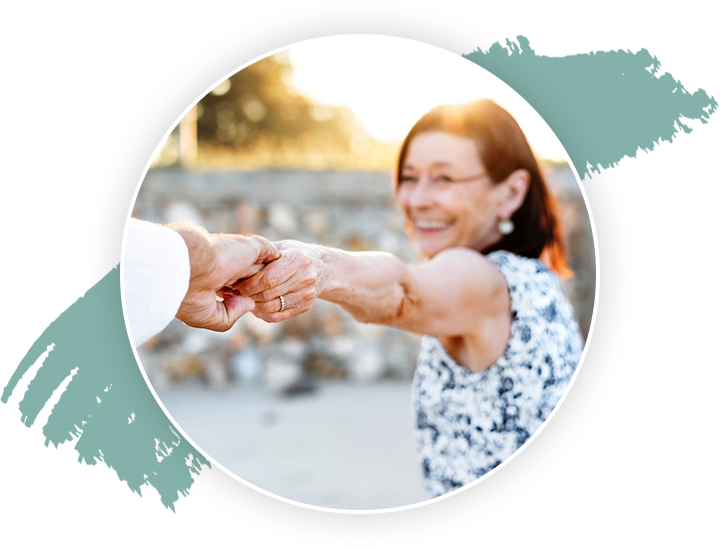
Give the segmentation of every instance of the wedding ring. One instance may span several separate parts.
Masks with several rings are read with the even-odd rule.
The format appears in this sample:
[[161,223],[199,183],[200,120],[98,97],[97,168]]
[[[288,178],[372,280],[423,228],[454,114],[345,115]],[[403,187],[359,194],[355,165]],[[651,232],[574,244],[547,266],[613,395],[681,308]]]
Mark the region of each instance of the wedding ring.
[[284,296],[280,296],[280,302],[281,306],[279,312],[283,312],[285,310],[286,306]]

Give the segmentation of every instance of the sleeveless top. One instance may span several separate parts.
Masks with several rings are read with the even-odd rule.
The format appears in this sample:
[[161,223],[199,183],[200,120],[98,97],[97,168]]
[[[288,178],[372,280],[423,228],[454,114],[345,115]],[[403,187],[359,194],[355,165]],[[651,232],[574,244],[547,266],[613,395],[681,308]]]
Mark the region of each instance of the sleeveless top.
[[559,280],[540,260],[518,256],[507,251],[495,251],[486,256],[506,277],[510,295],[512,318],[510,337],[505,353],[490,367],[476,374],[453,361],[437,338],[426,335],[422,340],[413,386],[416,438],[426,489],[431,498],[445,494],[477,479],[496,467],[518,450],[541,425],[561,398],[573,375],[583,351],[583,341],[571,306],[562,291]]

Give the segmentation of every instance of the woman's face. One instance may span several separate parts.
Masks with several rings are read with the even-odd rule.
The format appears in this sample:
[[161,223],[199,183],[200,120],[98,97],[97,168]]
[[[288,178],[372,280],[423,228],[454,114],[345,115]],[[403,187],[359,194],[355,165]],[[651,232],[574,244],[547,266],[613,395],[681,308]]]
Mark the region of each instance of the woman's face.
[[405,217],[405,230],[417,246],[421,256],[431,258],[442,250],[452,247],[467,247],[480,250],[498,241],[502,237],[496,227],[501,218],[503,202],[503,185],[496,185],[492,183],[480,159],[476,145],[472,140],[444,132],[434,131],[418,134],[410,143],[400,175],[396,196],[397,207]]

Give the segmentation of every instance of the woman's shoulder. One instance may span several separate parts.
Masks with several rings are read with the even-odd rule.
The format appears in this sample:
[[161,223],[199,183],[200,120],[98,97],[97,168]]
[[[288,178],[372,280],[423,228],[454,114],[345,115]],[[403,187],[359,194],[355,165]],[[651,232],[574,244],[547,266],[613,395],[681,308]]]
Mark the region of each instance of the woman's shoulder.
[[516,272],[530,276],[538,274],[552,273],[544,262],[539,259],[518,255],[506,250],[496,250],[486,255],[487,259],[497,266],[502,271],[506,271]]
[[565,301],[566,299],[558,276],[552,271],[539,259],[521,256],[505,250],[499,250],[488,254],[487,258],[498,268],[505,278],[508,286],[514,311],[529,313],[537,311],[538,307],[546,305],[551,301]]

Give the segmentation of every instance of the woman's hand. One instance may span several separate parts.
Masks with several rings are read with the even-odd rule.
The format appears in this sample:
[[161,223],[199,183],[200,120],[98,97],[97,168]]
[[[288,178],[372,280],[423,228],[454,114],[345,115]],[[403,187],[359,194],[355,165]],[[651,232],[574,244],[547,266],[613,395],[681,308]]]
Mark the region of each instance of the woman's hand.
[[249,297],[256,303],[252,313],[257,317],[267,322],[274,323],[289,319],[308,311],[320,292],[323,263],[315,246],[291,240],[286,240],[273,243],[280,252],[280,258],[274,261],[252,276],[238,282],[231,287],[242,295]]

